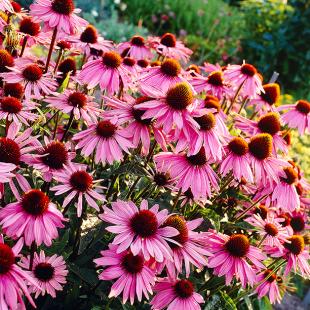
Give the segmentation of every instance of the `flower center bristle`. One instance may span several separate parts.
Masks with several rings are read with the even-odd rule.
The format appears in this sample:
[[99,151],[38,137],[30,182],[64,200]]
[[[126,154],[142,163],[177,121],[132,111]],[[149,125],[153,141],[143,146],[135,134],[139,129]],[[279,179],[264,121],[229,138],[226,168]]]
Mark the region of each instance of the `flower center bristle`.
[[250,77],[255,76],[253,75],[257,74],[257,70],[253,65],[247,64],[243,64],[241,67],[241,72],[245,75],[249,76]]
[[186,299],[192,296],[194,292],[194,287],[191,281],[183,279],[177,281],[174,286],[174,290],[177,296],[182,299]]
[[278,84],[274,83],[269,83],[271,84],[267,84],[263,85],[263,89],[265,90],[265,93],[261,93],[260,95],[264,101],[271,105],[276,104],[280,97],[280,88]]
[[246,235],[240,234],[233,234],[235,235],[231,235],[229,240],[226,242],[225,247],[226,249],[232,256],[237,257],[245,257],[248,252],[250,248],[250,244],[249,240]]
[[68,15],[72,14],[75,8],[73,0],[54,0],[52,3],[52,8],[56,13],[64,15]]
[[233,153],[238,156],[242,156],[248,153],[249,149],[248,144],[244,139],[239,137],[235,137],[230,141],[228,145],[228,149]]
[[145,112],[144,110],[140,110],[133,107],[132,110],[132,114],[135,120],[140,123],[144,125],[150,126],[152,124],[152,120],[151,118],[149,119],[142,119],[142,115],[143,116]]
[[72,174],[70,178],[70,183],[72,187],[76,190],[80,192],[85,192],[90,189],[91,189],[93,180],[92,176],[85,171],[81,170],[82,171],[77,171]]
[[18,99],[14,97],[5,97],[1,99],[1,108],[4,112],[11,113],[15,114],[21,111],[22,109],[22,105],[19,99]]
[[302,215],[298,215],[291,217],[291,219],[290,224],[293,229],[294,232],[299,233],[305,229],[305,221]]
[[254,213],[261,216],[262,219],[266,219],[267,217],[268,212],[268,208],[264,205],[260,205],[257,207],[256,208]]
[[73,106],[76,107],[80,108],[84,108],[87,104],[87,98],[85,94],[80,92],[75,92],[71,94],[70,94],[68,98],[68,103]]
[[[167,218],[163,225],[165,227],[169,226],[174,228],[178,230],[179,233],[180,234],[171,238],[180,244],[183,245],[187,242],[189,237],[188,233],[188,229],[185,221],[184,218],[178,215],[172,215]],[[179,246],[173,243],[169,243],[172,248],[179,247]]]
[[58,68],[58,71],[62,73],[65,77],[70,71],[71,73],[71,75],[75,76],[77,70],[76,63],[75,59],[71,57],[67,57],[69,58],[64,59],[60,64]]
[[14,65],[14,59],[10,53],[8,51],[4,50],[0,50],[0,72],[7,72],[10,70],[6,67],[13,67]]
[[0,243],[0,274],[4,274],[8,272],[11,268],[11,267],[15,262],[15,256],[11,248],[7,245],[3,243]]
[[68,161],[68,152],[66,148],[64,143],[57,141],[53,141],[45,147],[44,148],[40,153],[40,155],[45,155],[41,157],[42,162],[49,167],[49,168],[58,170],[63,168],[63,167]]
[[264,228],[267,234],[271,236],[276,236],[278,234],[278,230],[276,226],[275,225],[271,223],[267,223]]
[[175,84],[172,88],[169,89],[166,95],[166,101],[168,105],[172,108],[176,110],[182,110],[186,109],[189,105],[193,103],[194,99],[194,96],[192,91],[190,87],[187,83],[183,82],[185,83],[179,83]]
[[170,176],[164,173],[156,173],[154,176],[154,183],[158,186],[164,186],[168,184],[169,177]]
[[216,72],[211,72],[208,77],[207,79],[209,84],[211,84],[215,86],[223,86],[223,73],[220,71],[214,71]]
[[249,145],[248,143],[250,153],[256,158],[260,160],[263,160],[271,156],[272,152],[272,136],[269,134],[265,133],[263,134],[259,134],[251,138]]
[[204,131],[208,131],[214,128],[215,128],[216,124],[216,120],[214,115],[212,113],[208,113],[204,115],[199,117],[194,117],[194,119],[200,126],[200,130]]
[[30,65],[29,65],[23,70],[22,74],[25,79],[31,82],[34,82],[39,81],[43,74],[42,70],[38,65],[34,64]]
[[179,62],[177,60],[173,59],[168,59],[163,62],[162,61],[161,68],[161,72],[162,72],[170,77],[175,77],[179,75],[181,71],[181,67]]
[[17,165],[20,163],[21,154],[20,149],[17,143],[14,141],[8,138],[2,137],[0,137],[0,162],[9,163],[11,163]]
[[127,57],[123,58],[123,64],[129,66],[129,67],[133,67],[136,63],[135,59],[134,59],[130,57]]
[[157,60],[150,63],[151,68],[152,67],[160,66],[161,65],[161,61]]
[[132,217],[130,221],[130,225],[135,234],[136,234],[142,238],[145,238],[153,236],[156,234],[158,227],[158,222],[155,214],[149,210],[141,210]]
[[15,13],[20,13],[22,9],[22,6],[18,3],[14,1],[11,1],[11,4]]
[[299,100],[298,102],[297,100],[296,107],[297,111],[299,111],[301,113],[306,115],[309,114],[310,110],[310,102],[309,102],[305,100]]
[[141,272],[143,268],[144,264],[144,260],[142,256],[141,255],[137,255],[135,256],[130,252],[124,256],[121,263],[122,267],[126,270],[125,271],[131,274],[136,274]]
[[97,42],[98,36],[98,35],[97,31],[95,27],[91,25],[88,25],[85,30],[81,33],[80,40],[85,43],[93,44]]
[[115,133],[117,129],[117,126],[116,126],[109,121],[107,119],[106,121],[102,121],[98,122],[96,129],[96,134],[103,138],[108,138],[112,137]]
[[187,161],[194,166],[202,166],[206,164],[207,162],[207,160],[205,150],[203,146],[198,153],[194,155],[188,156],[186,156]]
[[204,107],[207,108],[212,108],[217,110],[217,112],[219,112],[221,108],[221,106],[218,98],[214,96],[210,95],[206,95],[206,98],[204,100]]
[[132,45],[138,46],[140,47],[144,46],[145,42],[144,38],[140,36],[133,36],[130,41]]
[[267,278],[268,277],[267,281],[270,283],[274,282],[277,278],[277,275],[271,270],[267,269],[266,271],[265,269],[263,276],[264,274],[264,278]]
[[70,49],[71,47],[71,43],[65,40],[62,40],[58,41],[57,45],[60,49],[64,50],[66,49]]
[[8,97],[9,96],[14,97],[18,99],[21,99],[23,96],[24,92],[24,88],[22,84],[18,83],[6,83],[3,88],[4,94],[4,95]]
[[268,133],[273,136],[281,130],[281,126],[279,116],[277,113],[271,112],[260,117],[259,121],[258,121],[257,125],[260,130],[265,133]]
[[294,235],[287,239],[291,242],[289,244],[288,242],[284,243],[284,247],[292,253],[292,254],[297,255],[298,255],[303,252],[305,245],[303,237],[299,235]]
[[280,222],[280,223],[282,227],[286,227],[290,225],[291,218],[289,214],[287,213],[283,213],[281,214],[277,217],[284,219],[284,221]]
[[291,133],[286,131],[282,131],[281,133],[281,137],[285,140],[286,144],[289,146],[291,145],[292,139]]
[[149,62],[147,60],[143,59],[137,61],[137,65],[142,68],[147,68],[149,64]]
[[121,57],[118,53],[111,51],[110,52],[106,52],[102,57],[102,61],[103,63],[106,67],[115,69],[119,67],[120,66],[122,62],[122,58]]
[[168,33],[164,34],[161,38],[160,43],[168,47],[175,47],[176,45],[176,37],[171,33]]
[[50,263],[46,263],[42,262],[35,266],[34,270],[33,271],[36,278],[43,282],[47,282],[53,278],[54,277],[55,269]]
[[127,57],[130,50],[130,47],[125,48],[122,52],[121,55],[122,59],[123,58]]
[[286,178],[282,178],[283,181],[290,185],[291,185],[297,182],[298,180],[298,174],[294,169],[293,167],[285,167],[283,169],[286,175]]
[[40,24],[32,21],[32,19],[27,17],[22,20],[21,21],[19,26],[19,30],[24,33],[31,36],[36,36],[39,34],[40,30]]
[[202,73],[201,72],[200,68],[196,65],[194,64],[192,64],[188,66],[186,70],[187,71],[192,71],[198,74]]
[[45,193],[40,190],[36,189],[32,189],[24,194],[21,201],[21,205],[24,210],[28,213],[32,215],[38,216],[44,214],[45,212],[48,208],[50,201],[48,197]]

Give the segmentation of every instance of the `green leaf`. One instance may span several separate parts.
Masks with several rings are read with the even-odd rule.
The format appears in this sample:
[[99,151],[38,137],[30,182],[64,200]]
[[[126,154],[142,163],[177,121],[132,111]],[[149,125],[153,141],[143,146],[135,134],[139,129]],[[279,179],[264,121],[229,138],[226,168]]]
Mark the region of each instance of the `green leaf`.
[[206,303],[204,310],[237,310],[236,304],[233,301],[228,294],[222,291],[219,291],[219,293],[211,296],[211,297]]
[[69,72],[61,85],[58,89],[57,92],[62,93],[68,86],[70,78],[71,72]]

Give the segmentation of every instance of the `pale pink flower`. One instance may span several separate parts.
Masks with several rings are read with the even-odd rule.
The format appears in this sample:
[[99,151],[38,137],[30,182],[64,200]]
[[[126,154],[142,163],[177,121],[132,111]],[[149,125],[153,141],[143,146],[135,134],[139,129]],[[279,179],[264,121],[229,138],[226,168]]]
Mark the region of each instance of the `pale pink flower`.
[[62,31],[68,34],[73,34],[84,27],[87,26],[88,22],[75,14],[82,12],[80,9],[76,9],[73,0],[36,0],[35,3],[30,5],[30,14],[36,19],[44,22],[47,29],[52,29],[57,28],[57,30]]
[[170,310],[200,310],[201,308],[199,304],[205,303],[203,297],[199,294],[195,292],[193,283],[189,280],[185,279],[178,279],[162,278],[155,284],[154,289],[156,294],[150,303],[152,306],[152,310],[160,310],[166,308]]
[[[14,177],[14,173],[11,172],[16,169],[16,165],[9,163],[0,162],[0,177],[1,183],[10,182],[11,178]],[[0,144],[1,146],[1,141]]]
[[[39,254],[34,253],[33,264],[31,272],[31,276],[36,281],[36,285],[29,283],[30,284],[29,288],[30,292],[35,294],[35,298],[37,298],[41,295],[49,294],[55,299],[57,291],[62,291],[63,287],[66,283],[66,277],[68,273],[65,262],[62,256],[58,256],[55,254],[50,257],[45,255],[44,251],[42,249]],[[27,270],[30,266],[30,257],[29,255],[26,257],[22,257],[19,263],[20,266]]]
[[55,195],[61,195],[67,193],[62,205],[65,209],[73,199],[78,198],[77,209],[77,214],[79,218],[82,214],[83,200],[83,196],[89,206],[90,205],[93,208],[98,211],[100,210],[96,200],[101,202],[105,201],[105,197],[94,190],[101,187],[96,184],[101,180],[93,180],[93,176],[86,171],[83,166],[71,163],[71,164],[64,166],[63,170],[58,172],[54,172],[53,177],[56,181],[62,183],[51,188],[51,191],[55,191]]
[[210,63],[204,62],[203,66],[200,67],[204,72],[209,73],[216,71],[222,71],[222,67],[217,63],[215,65]]
[[109,232],[117,234],[112,243],[113,244],[118,245],[117,252],[118,254],[129,248],[134,256],[135,256],[141,253],[146,260],[149,260],[152,256],[158,262],[163,262],[165,258],[172,260],[172,252],[167,242],[167,241],[176,242],[170,238],[179,234],[178,230],[172,227],[160,227],[164,223],[168,216],[168,210],[164,209],[160,211],[158,203],[148,210],[148,204],[146,200],[141,201],[140,211],[133,202],[129,201],[127,202],[119,200],[116,202],[112,202],[112,210],[104,206],[104,213],[100,215],[100,218],[105,221],[113,224],[113,226],[109,226],[106,228]]
[[0,10],[4,11],[13,12],[13,8],[11,3],[10,0],[1,0],[0,6]]
[[64,226],[62,222],[65,220],[60,211],[57,210],[56,206],[52,203],[47,195],[40,190],[36,189],[32,189],[28,191],[16,202],[8,204],[0,210],[0,224],[4,233],[11,238],[16,239],[23,237],[26,245],[30,247],[33,242],[38,246],[43,243],[47,246],[52,246],[52,240],[58,238],[58,233],[57,228],[63,228]]
[[106,268],[100,274],[98,279],[108,281],[115,279],[118,280],[112,285],[109,298],[118,297],[123,291],[123,299],[122,297],[123,305],[128,299],[132,305],[136,297],[141,302],[143,295],[148,299],[150,294],[152,294],[152,287],[155,282],[155,271],[150,268],[147,263],[142,254],[133,255],[130,251],[117,251],[117,245],[109,244],[109,249],[100,252],[102,256],[94,260],[98,267],[102,266]]
[[150,59],[154,56],[153,55],[150,49],[147,45],[147,43],[143,37],[136,35],[135,35],[127,42],[125,42],[118,44],[117,48],[120,54],[125,57],[131,57],[137,60],[146,59]]

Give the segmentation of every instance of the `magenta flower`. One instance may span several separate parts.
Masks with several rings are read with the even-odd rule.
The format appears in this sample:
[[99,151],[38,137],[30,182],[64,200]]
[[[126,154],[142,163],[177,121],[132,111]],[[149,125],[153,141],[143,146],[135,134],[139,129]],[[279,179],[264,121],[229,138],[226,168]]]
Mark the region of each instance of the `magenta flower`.
[[47,29],[52,29],[56,28],[60,31],[63,31],[67,34],[74,34],[78,30],[86,26],[87,26],[88,22],[75,14],[80,13],[81,9],[76,9],[73,0],[36,0],[34,4],[30,5],[30,13],[34,18],[44,22]]
[[277,108],[278,111],[288,110],[288,112],[285,112],[281,117],[284,123],[288,125],[289,127],[293,128],[297,128],[300,134],[304,134],[306,131],[310,133],[310,104],[308,101],[304,100],[299,100],[296,104],[290,105],[284,105]]
[[17,242],[13,248],[4,243],[2,235],[0,238],[0,309],[18,309],[18,302],[22,309],[26,309],[22,296],[25,295],[33,307],[36,308],[33,300],[27,287],[27,284],[30,283],[40,289],[37,285],[34,279],[25,271],[15,264],[15,260],[22,248],[23,244],[23,240],[22,238]]
[[289,217],[289,224],[294,234],[302,234],[305,230],[309,230],[310,229],[310,225],[308,223],[308,219],[306,211],[301,209],[302,210],[292,212]]
[[212,189],[216,191],[219,189],[218,184],[218,177],[208,163],[204,148],[201,148],[197,154],[189,156],[184,153],[175,154],[170,152],[165,152],[155,155],[154,158],[157,168],[162,171],[166,171],[170,173],[171,177],[175,179],[175,186],[185,192],[190,189],[195,199],[210,197],[212,196]]
[[[29,288],[30,292],[35,294],[35,298],[37,298],[41,295],[50,294],[54,299],[56,296],[56,291],[60,291],[63,289],[63,285],[66,284],[66,277],[68,273],[65,262],[62,256],[58,256],[55,254],[50,257],[45,255],[44,251],[41,250],[39,255],[36,253],[34,253],[33,265],[31,273],[32,278],[36,281],[36,285],[30,283]],[[29,269],[30,263],[30,257],[29,255],[26,257],[22,257],[19,265],[25,269]]]
[[0,74],[4,81],[10,83],[22,83],[25,88],[25,98],[28,99],[33,96],[36,98],[41,98],[42,94],[48,95],[49,94],[56,90],[57,86],[57,82],[51,78],[49,73],[43,74],[42,68],[41,68],[36,64],[29,64],[29,62],[23,63],[21,61],[14,67],[10,67],[11,72],[6,72]]
[[156,294],[150,303],[153,310],[160,310],[166,308],[170,310],[186,310],[190,309],[195,310],[200,310],[201,308],[199,304],[204,303],[204,300],[202,296],[194,291],[194,287],[193,283],[189,280],[185,279],[175,279],[163,278],[158,280],[154,287]]
[[129,201],[127,202],[118,200],[117,202],[112,202],[112,210],[104,206],[104,213],[100,215],[101,220],[114,224],[114,226],[108,226],[106,229],[110,232],[117,234],[112,243],[118,245],[117,253],[119,253],[130,248],[131,252],[135,256],[141,253],[146,260],[149,260],[152,256],[158,262],[163,262],[164,259],[168,259],[172,260],[172,252],[167,242],[168,241],[175,243],[175,241],[170,238],[179,234],[178,230],[172,227],[160,227],[164,223],[168,216],[168,212],[166,209],[159,211],[159,205],[157,204],[150,209],[148,209],[148,204],[146,200],[141,201],[140,211],[133,202]]
[[155,271],[150,268],[144,258],[141,254],[134,255],[129,251],[117,251],[117,245],[109,244],[109,250],[101,251],[102,257],[94,260],[97,265],[107,268],[100,273],[99,278],[101,280],[109,281],[117,278],[117,281],[112,285],[109,298],[116,297],[123,292],[123,305],[128,299],[132,305],[136,297],[141,302],[143,294],[149,300],[149,294],[152,294],[152,287],[155,282]]
[[50,200],[48,196],[40,190],[36,189],[32,189],[28,191],[16,202],[8,204],[0,210],[0,224],[4,233],[8,236],[14,239],[17,239],[23,236],[26,245],[30,246],[34,241],[36,245],[40,245],[43,243],[47,246],[52,246],[52,240],[58,238],[58,233],[57,228],[63,228],[64,226],[62,222],[65,220],[54,204]]
[[102,57],[98,59],[92,60],[83,65],[82,69],[79,74],[78,78],[82,83],[87,84],[87,89],[91,89],[99,84],[101,90],[105,90],[110,95],[112,95],[119,91],[122,88],[126,89],[129,82],[128,71],[124,66],[120,55],[113,51],[105,52]]
[[208,268],[214,268],[214,274],[220,277],[221,276],[225,275],[226,281],[226,285],[230,284],[234,276],[241,281],[242,286],[244,289],[248,283],[253,286],[256,281],[255,267],[259,270],[266,267],[260,262],[267,258],[261,251],[261,250],[251,245],[248,237],[242,234],[234,234],[230,236],[220,233],[216,233],[210,232],[206,238],[206,244],[209,251],[213,254],[209,257],[208,264]]
[[130,57],[136,59],[134,60],[150,59],[154,56],[153,55],[144,38],[140,36],[136,35],[131,38],[129,42],[125,42],[118,44],[117,48],[120,54],[125,57]]
[[95,200],[97,200],[101,202],[105,202],[105,197],[93,189],[99,188],[101,187],[95,184],[101,181],[99,180],[93,180],[92,175],[87,172],[82,165],[72,164],[72,163],[64,167],[63,170],[53,174],[54,179],[58,182],[62,183],[51,188],[51,191],[55,191],[55,195],[61,195],[67,193],[62,205],[65,209],[74,198],[78,197],[77,210],[77,214],[79,218],[82,213],[83,201],[83,197],[90,206],[99,212],[99,207]]
[[243,65],[228,65],[224,72],[224,77],[227,82],[231,83],[236,90],[241,86],[241,94],[245,97],[252,98],[256,98],[259,93],[264,92],[262,85],[262,81],[255,67],[247,63],[243,63]]
[[267,269],[261,273],[257,276],[257,280],[260,284],[256,287],[255,291],[257,292],[258,296],[258,298],[262,298],[262,297],[267,295],[268,294],[271,305],[272,304],[281,302],[282,297],[280,293],[278,283],[277,283],[279,279],[280,278],[281,281],[281,277],[276,277],[278,276],[271,270]]
[[13,12],[13,8],[11,3],[10,0],[2,0],[0,4],[0,10],[4,11]]
[[[11,172],[16,169],[16,165],[9,163],[0,162],[0,175],[1,183],[3,183],[10,182],[12,177],[14,177],[14,173]],[[0,146],[1,144],[1,137],[0,139]]]
[[233,137],[226,147],[226,154],[220,165],[220,172],[222,176],[227,175],[231,170],[235,179],[241,182],[243,178],[248,182],[253,183],[254,179],[250,165],[250,161],[248,153],[249,151],[248,143],[242,138],[238,137]]
[[123,159],[123,151],[129,154],[129,148],[133,147],[133,145],[130,138],[131,134],[126,130],[117,124],[116,120],[101,120],[97,123],[93,123],[85,130],[78,133],[73,136],[73,140],[77,140],[78,142],[75,149],[81,149],[81,153],[86,156],[90,156],[96,149],[95,162],[97,163],[99,162],[112,164],[115,160],[119,161]]
[[97,117],[100,115],[100,110],[97,103],[95,102],[93,97],[86,95],[82,92],[70,90],[66,90],[65,92],[61,94],[57,93],[53,93],[53,97],[49,96],[43,101],[47,102],[49,107],[57,109],[64,113],[69,114],[73,113],[74,117],[78,120],[82,118],[89,124],[97,121]]

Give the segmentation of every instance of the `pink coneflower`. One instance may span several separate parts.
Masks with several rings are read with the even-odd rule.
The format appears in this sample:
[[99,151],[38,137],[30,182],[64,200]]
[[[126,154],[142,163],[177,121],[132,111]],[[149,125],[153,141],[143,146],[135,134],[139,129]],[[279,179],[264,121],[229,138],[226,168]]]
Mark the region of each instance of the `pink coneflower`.
[[270,112],[265,114],[261,115],[257,122],[253,121],[238,115],[235,120],[235,126],[245,132],[250,136],[260,133],[267,133],[271,135],[273,139],[273,152],[276,156],[278,150],[280,150],[286,154],[288,151],[287,143],[283,137],[281,130],[281,124],[280,115],[276,112]]
[[151,92],[153,89],[158,90],[165,92],[176,84],[182,82],[186,82],[185,78],[182,77],[182,68],[178,61],[174,59],[167,59],[162,62],[160,66],[156,66],[145,69],[141,72],[138,82],[141,89],[143,93]]
[[279,111],[288,110],[288,112],[285,112],[281,117],[284,123],[288,125],[289,127],[293,128],[297,128],[300,134],[304,134],[306,131],[310,132],[310,104],[308,101],[304,100],[300,100],[295,103],[297,104],[285,105],[281,106],[276,109]]
[[204,62],[203,66],[200,67],[202,71],[207,72],[205,73],[210,73],[216,71],[222,71],[222,67],[217,63],[215,65],[210,63]]
[[165,33],[160,39],[158,38],[154,38],[152,43],[151,41],[152,46],[156,49],[157,53],[166,57],[173,58],[187,62],[190,56],[193,52],[188,48],[186,48],[182,42],[176,39],[175,35],[171,33]]
[[131,38],[129,42],[125,42],[121,43],[117,46],[117,48],[120,54],[127,57],[131,57],[137,60],[146,59],[150,59],[154,56],[153,55],[150,49],[147,45],[144,38],[140,36],[136,35]]
[[106,52],[112,49],[113,47],[113,42],[111,41],[106,40],[102,37],[98,35],[97,29],[93,26],[92,25],[88,25],[79,36],[80,37],[70,39],[69,37],[68,41],[74,43],[76,47],[83,51],[87,57],[91,54],[91,49],[98,51]]
[[25,17],[20,21],[19,26],[19,31],[23,36],[22,50],[20,55],[22,56],[25,50],[26,46],[31,46],[37,43],[43,44],[47,42],[40,36],[41,26],[40,28],[40,23],[34,22],[31,18],[27,17]]
[[224,78],[235,87],[235,91],[241,86],[241,92],[244,97],[252,98],[256,98],[259,93],[264,92],[262,85],[262,81],[255,67],[250,64],[244,63],[241,65],[228,65],[224,72]]
[[5,83],[5,85],[3,87],[1,95],[5,96],[6,97],[14,97],[20,100],[23,98],[24,94],[24,88],[22,84],[18,83]]
[[196,310],[200,310],[201,308],[199,304],[204,303],[204,299],[200,294],[196,293],[194,289],[194,284],[190,280],[184,279],[175,279],[163,278],[158,280],[154,287],[156,294],[150,303],[153,310],[160,310],[166,308],[170,310],[190,310],[188,309]]
[[303,233],[304,231],[310,229],[310,225],[308,225],[308,219],[306,211],[301,211],[303,210],[297,211],[296,210],[290,215],[290,219],[289,224],[291,227],[295,235]]
[[10,0],[2,0],[0,4],[0,10],[4,11],[13,12],[13,8],[11,3]]
[[89,124],[97,121],[97,117],[99,116],[100,112],[98,105],[94,100],[94,98],[83,93],[79,91],[67,90],[61,94],[55,92],[53,97],[49,96],[43,100],[48,103],[48,107],[58,109],[64,113],[69,114],[73,113],[75,119],[78,120],[82,118],[84,120]]
[[81,9],[75,9],[74,0],[36,0],[35,3],[30,5],[30,14],[37,19],[44,22],[48,29],[52,29],[57,28],[59,32],[61,30],[68,34],[74,34],[78,30],[79,30],[83,27],[87,26],[88,22],[75,14],[80,13]]
[[[10,309],[14,310],[18,308],[18,302],[22,309],[26,309],[22,296],[25,295],[33,307],[36,308],[33,300],[30,295],[29,289],[27,287],[27,283],[31,283],[33,285],[37,285],[34,279],[25,271],[15,264],[15,260],[21,250],[23,246],[23,240],[22,238],[17,242],[13,248],[12,248],[3,242],[3,238],[1,235],[0,240],[0,309]],[[38,286],[37,289],[41,289]]]
[[34,242],[38,246],[43,243],[47,246],[51,246],[52,240],[58,238],[58,233],[57,228],[63,228],[64,226],[62,222],[64,219],[60,211],[58,211],[56,207],[45,193],[37,189],[31,189],[23,194],[23,195],[18,202],[7,204],[4,208],[0,210],[0,223],[5,234],[14,239],[17,239],[23,236],[27,246],[30,246]]
[[248,143],[244,139],[240,137],[233,137],[225,148],[226,152],[225,158],[223,160],[220,165],[220,172],[222,176],[227,175],[231,170],[235,179],[241,182],[243,177],[247,182],[253,183],[254,179],[250,165],[250,161],[248,153],[249,151]]
[[[14,173],[11,172],[16,169],[16,165],[9,163],[0,162],[0,175],[1,183],[2,183],[10,182],[13,176],[14,178]],[[1,137],[0,140],[1,141]],[[1,146],[1,142],[0,143]]]
[[70,164],[66,166],[65,165],[63,170],[59,172],[55,172],[53,176],[56,181],[62,183],[51,188],[51,191],[55,191],[55,195],[59,195],[67,193],[62,205],[64,208],[76,197],[78,198],[77,211],[78,217],[80,217],[82,213],[83,197],[86,199],[87,204],[94,208],[95,210],[99,211],[99,208],[96,202],[96,200],[101,202],[105,201],[104,196],[95,191],[96,187],[96,183],[100,182],[100,180],[94,181],[92,175],[87,172],[83,167],[76,164]]
[[138,75],[138,68],[137,63],[135,59],[130,57],[124,57],[122,60],[123,65],[126,70],[130,73],[133,80],[137,80],[136,79]]
[[155,140],[158,142],[162,149],[166,150],[166,138],[161,129],[157,128],[152,120],[153,119],[142,119],[144,112],[143,110],[137,109],[134,107],[138,104],[151,100],[151,98],[143,96],[143,97],[134,98],[129,95],[124,96],[125,101],[122,101],[116,98],[112,98],[104,96],[103,98],[105,99],[108,105],[113,110],[108,110],[104,112],[104,116],[108,119],[113,119],[116,117],[121,124],[126,123],[128,124],[126,129],[131,135],[132,140],[135,147],[139,146],[140,140],[142,145],[141,152],[143,155],[147,155],[149,151],[151,139],[151,132],[153,131]]
[[155,282],[155,271],[148,267],[148,265],[142,254],[133,255],[131,251],[117,251],[117,245],[109,244],[109,250],[100,251],[102,257],[94,260],[98,267],[101,266],[107,268],[101,272],[98,279],[107,281],[118,278],[116,282],[112,285],[109,298],[117,297],[119,295],[123,292],[123,305],[128,299],[132,305],[133,304],[136,296],[139,302],[140,300],[141,302],[143,294],[149,300],[149,294],[152,294],[152,287]]
[[289,237],[285,228],[280,223],[284,220],[280,218],[276,218],[272,215],[268,215],[264,220],[259,215],[254,215],[245,220],[252,225],[258,230],[261,235],[262,239],[262,245],[273,247],[277,247],[279,249],[283,249],[283,242]]
[[193,91],[188,83],[182,82],[184,83],[178,83],[171,88],[165,93],[158,90],[158,94],[146,93],[151,97],[156,97],[156,99],[149,100],[143,103],[136,105],[136,108],[145,111],[141,119],[156,119],[156,126],[163,126],[163,130],[166,134],[170,133],[172,129],[175,129],[175,138],[177,139],[182,131],[186,137],[190,138],[190,131],[198,127],[198,125],[191,116],[190,113],[196,106],[196,101]]
[[20,63],[14,67],[9,67],[12,72],[2,73],[0,75],[4,81],[10,83],[22,83],[25,88],[25,98],[28,99],[33,95],[37,98],[41,98],[42,94],[46,95],[51,93],[57,89],[57,83],[50,77],[49,73],[43,74],[42,68],[38,64],[32,63],[34,64],[24,64]]
[[45,146],[39,146],[36,148],[37,154],[28,156],[27,159],[27,163],[32,166],[43,174],[43,179],[48,182],[50,182],[52,178],[54,172],[62,171],[65,165],[69,164],[69,163],[75,156],[75,152],[71,152],[69,148],[71,147],[70,143],[64,143],[57,140],[55,141],[50,141],[45,135],[44,140]]
[[162,171],[169,171],[171,177],[175,179],[175,186],[185,192],[190,188],[195,199],[211,197],[212,193],[211,194],[212,189],[216,191],[219,189],[218,184],[218,177],[208,163],[204,148],[201,148],[197,154],[189,156],[185,153],[176,154],[169,152],[160,153],[154,156],[154,160],[158,169]]
[[296,189],[296,186],[298,182],[298,175],[297,171],[295,171],[293,167],[284,167],[280,175],[280,181],[275,186],[272,193],[272,201],[274,201],[278,207],[280,207],[283,211],[288,212],[292,212],[295,210],[300,208],[300,199]]
[[204,249],[202,238],[200,234],[194,231],[204,220],[201,218],[190,221],[186,221],[182,216],[175,214],[169,216],[164,223],[162,227],[173,227],[178,230],[179,234],[171,238],[179,244],[177,244],[168,242],[172,250],[173,254],[173,260],[171,261],[167,260],[163,263],[166,265],[169,275],[174,277],[178,274],[182,272],[183,261],[184,262],[186,273],[187,278],[190,273],[190,264],[192,264],[201,270],[207,263],[205,255],[210,253]]
[[[8,72],[11,70],[7,67],[11,67],[10,68],[14,66],[14,59],[12,55],[7,51],[4,49],[0,49],[0,73]],[[0,19],[1,21],[1,17]]]
[[33,102],[26,100],[22,102],[18,99],[14,97],[4,97],[0,99],[0,119],[4,119],[10,122],[14,122],[17,124],[22,123],[28,126],[30,126],[29,125],[28,121],[32,122],[36,120],[39,116],[38,115],[31,112],[33,110],[37,107],[36,106]]
[[[55,254],[50,257],[45,255],[44,251],[41,250],[39,255],[36,253],[34,253],[33,263],[32,268],[31,275],[37,283],[37,285],[30,285],[29,289],[31,293],[35,293],[35,298],[38,298],[41,294],[43,297],[46,293],[50,295],[54,298],[56,297],[56,291],[61,291],[63,288],[63,286],[66,282],[66,277],[68,273],[65,262],[62,256],[58,256]],[[30,263],[30,256],[22,257],[19,265],[25,269],[29,269]]]
[[284,251],[275,247],[268,249],[266,247],[266,252],[273,257],[284,257],[287,261],[286,267],[284,273],[285,277],[293,269],[296,273],[299,269],[299,271],[303,277],[310,277],[310,267],[308,262],[310,258],[309,251],[306,247],[303,236],[299,235],[293,235],[286,240],[288,241],[284,243]]
[[179,234],[178,230],[172,227],[159,227],[164,223],[168,216],[168,210],[165,209],[160,211],[158,203],[148,210],[148,204],[146,200],[141,201],[140,211],[133,202],[129,201],[127,202],[118,200],[117,202],[112,202],[112,210],[104,206],[104,213],[100,215],[101,220],[114,224],[114,226],[108,226],[106,229],[110,232],[117,234],[112,243],[118,245],[117,252],[118,253],[130,248],[131,252],[136,256],[141,252],[146,261],[153,257],[158,262],[163,262],[165,258],[172,260],[172,253],[171,249],[167,243],[167,241],[176,242],[170,238]]
[[266,267],[260,262],[267,258],[261,251],[261,250],[251,245],[248,237],[243,234],[234,234],[230,236],[219,233],[210,233],[206,239],[206,242],[208,249],[213,255],[209,257],[208,264],[208,268],[214,268],[214,274],[220,277],[221,276],[225,275],[227,286],[231,283],[233,276],[240,280],[243,288],[249,283],[252,287],[256,281],[256,274],[253,267],[260,269]]
[[119,88],[126,88],[129,81],[128,73],[129,73],[123,65],[121,56],[117,53],[113,51],[105,52],[102,57],[98,59],[89,61],[83,65],[78,77],[83,83],[87,84],[87,89],[91,89],[99,84],[101,90],[106,90],[109,95],[113,95],[121,89]]
[[117,124],[116,120],[108,120],[104,119],[98,121],[100,122],[91,124],[87,129],[78,133],[73,136],[73,140],[77,140],[78,142],[75,149],[81,149],[81,153],[85,156],[90,156],[96,149],[95,161],[96,163],[100,163],[99,162],[112,164],[115,160],[119,161],[123,159],[123,151],[129,154],[129,148],[133,147],[130,137],[131,135],[128,131]]
[[263,185],[269,185],[272,181],[279,182],[279,173],[280,169],[284,166],[288,166],[288,163],[284,160],[272,156],[272,147],[273,149],[272,136],[266,133],[261,133],[263,134],[258,134],[251,138],[249,144],[249,156],[253,170],[254,174],[254,178],[256,182],[262,182]]
[[282,298],[279,289],[278,284],[278,280],[282,279],[276,275],[272,270],[267,269],[261,273],[257,276],[257,280],[259,283],[255,290],[258,294],[258,298],[262,298],[264,296],[268,294],[269,298],[271,304],[278,303],[280,303]]
[[222,71],[215,71],[210,73],[207,77],[199,76],[201,77],[194,77],[190,82],[198,93],[204,91],[208,94],[210,94],[219,98],[220,99],[224,97],[230,96],[232,93],[232,91],[224,80],[224,76]]

